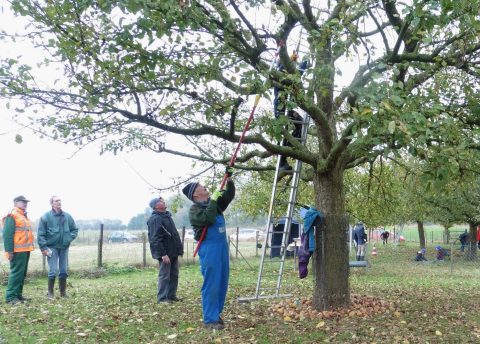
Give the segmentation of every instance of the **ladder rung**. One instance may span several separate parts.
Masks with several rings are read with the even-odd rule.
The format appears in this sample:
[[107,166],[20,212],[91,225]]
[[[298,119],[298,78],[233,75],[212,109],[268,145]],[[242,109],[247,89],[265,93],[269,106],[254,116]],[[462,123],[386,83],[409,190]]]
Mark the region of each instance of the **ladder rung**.
[[277,287],[263,287],[259,288],[259,290],[279,290],[279,288]]

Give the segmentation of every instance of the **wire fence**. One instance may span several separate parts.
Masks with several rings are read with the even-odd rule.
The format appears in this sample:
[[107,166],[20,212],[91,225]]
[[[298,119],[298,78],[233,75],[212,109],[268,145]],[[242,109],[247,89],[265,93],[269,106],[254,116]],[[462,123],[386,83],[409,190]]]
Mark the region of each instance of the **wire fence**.
[[[152,258],[146,232],[136,231],[128,231],[136,235],[129,235],[127,240],[113,236],[119,231],[101,231],[81,231],[76,239],[69,248],[69,271],[82,270],[92,270],[107,266],[128,267],[139,267],[158,266],[158,261]],[[229,229],[229,243],[231,260],[245,259],[261,255],[262,236],[260,230],[252,230],[244,231],[239,228]],[[184,247],[184,255],[180,259],[180,264],[193,264],[198,263],[198,256],[194,258],[193,254],[197,244],[193,239],[193,231],[181,227],[179,231]],[[28,269],[30,273],[45,273],[49,270],[46,260],[37,247],[31,254]],[[7,272],[9,268],[7,259],[3,255],[0,259],[0,271]],[[3,251],[3,241],[0,248]]]
[[[94,270],[104,266],[117,267],[139,267],[158,266],[158,261],[151,257],[147,236],[147,232],[135,231],[128,231],[135,234],[136,239],[132,242],[117,242],[111,239],[115,231],[98,231],[88,230],[80,232],[77,238],[70,247],[69,254],[69,267],[70,271]],[[435,251],[434,247],[440,245],[450,253],[445,259],[453,265],[468,261],[480,261],[479,246],[469,243],[463,247],[456,238],[457,233],[452,233],[448,239],[440,231],[430,231],[427,236],[427,250],[433,258]],[[229,230],[228,233],[231,261],[242,260],[246,261],[250,258],[261,256],[264,243],[263,231],[255,229],[243,229],[238,227]],[[184,245],[184,255],[180,259],[180,264],[198,264],[198,257],[194,258],[193,254],[197,244],[193,239],[193,231],[182,227],[179,231]],[[412,247],[412,256],[417,248],[414,244],[418,242],[418,233],[416,237],[408,231],[398,231],[391,235],[386,245],[406,245]],[[45,258],[38,248],[31,253],[29,268],[29,273],[46,273],[48,269]],[[371,256],[371,247],[383,245],[379,230],[370,230],[367,256]],[[2,255],[0,259],[0,272],[7,273],[9,268],[7,259]],[[290,255],[294,269],[296,262],[296,257],[294,252]],[[3,252],[3,242],[0,241],[0,248]],[[354,256],[354,247],[352,251]]]

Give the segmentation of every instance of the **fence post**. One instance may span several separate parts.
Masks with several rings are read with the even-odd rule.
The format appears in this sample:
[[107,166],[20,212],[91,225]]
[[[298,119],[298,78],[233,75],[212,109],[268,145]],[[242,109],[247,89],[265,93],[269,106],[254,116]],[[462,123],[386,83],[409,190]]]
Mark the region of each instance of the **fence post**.
[[100,268],[103,266],[102,260],[103,242],[103,241],[104,223],[100,224],[100,235],[98,243],[98,256],[97,267]]
[[182,228],[181,238],[182,246],[184,245],[185,237],[186,229],[184,225]]
[[142,234],[143,251],[143,268],[145,268],[147,263],[146,262],[146,235],[144,231]]
[[453,262],[454,258],[453,249],[453,244],[454,243],[450,242],[450,275],[454,274],[453,273]]
[[238,259],[238,255],[239,243],[239,228],[237,225],[236,232],[236,251],[235,258]]

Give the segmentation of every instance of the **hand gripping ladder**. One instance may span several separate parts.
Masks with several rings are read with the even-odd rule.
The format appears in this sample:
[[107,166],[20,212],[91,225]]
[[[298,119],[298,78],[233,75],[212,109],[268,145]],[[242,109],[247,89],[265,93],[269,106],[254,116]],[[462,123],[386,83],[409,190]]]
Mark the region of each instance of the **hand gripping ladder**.
[[[291,296],[290,294],[280,294],[283,275],[287,253],[287,249],[296,201],[302,164],[301,160],[296,160],[293,168],[288,175],[280,179],[286,172],[280,170],[280,158],[278,155],[274,181],[272,191],[266,227],[265,239],[263,244],[255,295],[248,297],[242,297],[237,300],[240,302],[247,302],[255,300]],[[303,113],[303,121],[290,120],[293,124],[298,123],[302,124],[301,136],[298,140],[302,145],[306,145],[307,134],[310,118],[306,113]],[[270,245],[278,240],[272,240],[273,236],[282,236],[281,245]],[[284,220],[283,231],[276,230],[280,220]],[[273,250],[280,250],[280,257],[276,257],[271,254]],[[285,211],[286,204],[286,213],[283,217],[281,212]],[[288,193],[288,201],[285,200]]]

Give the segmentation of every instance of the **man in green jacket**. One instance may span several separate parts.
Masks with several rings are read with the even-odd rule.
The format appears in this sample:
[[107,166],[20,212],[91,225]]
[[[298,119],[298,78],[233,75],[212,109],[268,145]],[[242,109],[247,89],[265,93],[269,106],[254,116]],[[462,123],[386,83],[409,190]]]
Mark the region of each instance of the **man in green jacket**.
[[224,323],[221,317],[227,293],[229,277],[229,249],[227,240],[225,219],[223,213],[234,198],[235,194],[235,187],[234,182],[230,179],[233,169],[229,166],[226,172],[227,178],[226,190],[217,190],[211,196],[206,187],[197,182],[190,183],[181,190],[193,203],[189,211],[189,216],[190,222],[195,231],[195,240],[199,240],[202,230],[207,231],[199,250],[200,266],[201,272],[204,279],[201,292],[202,298],[202,305],[204,326],[209,329],[216,330],[220,330],[224,328]]
[[71,215],[61,210],[61,199],[57,196],[51,196],[50,201],[52,209],[46,213],[41,217],[38,229],[38,244],[43,255],[47,256],[49,268],[48,279],[48,292],[47,296],[50,300],[54,298],[54,287],[57,274],[59,278],[60,297],[66,297],[66,281],[68,276],[67,272],[68,266],[68,254],[70,243],[78,236],[78,229]]

